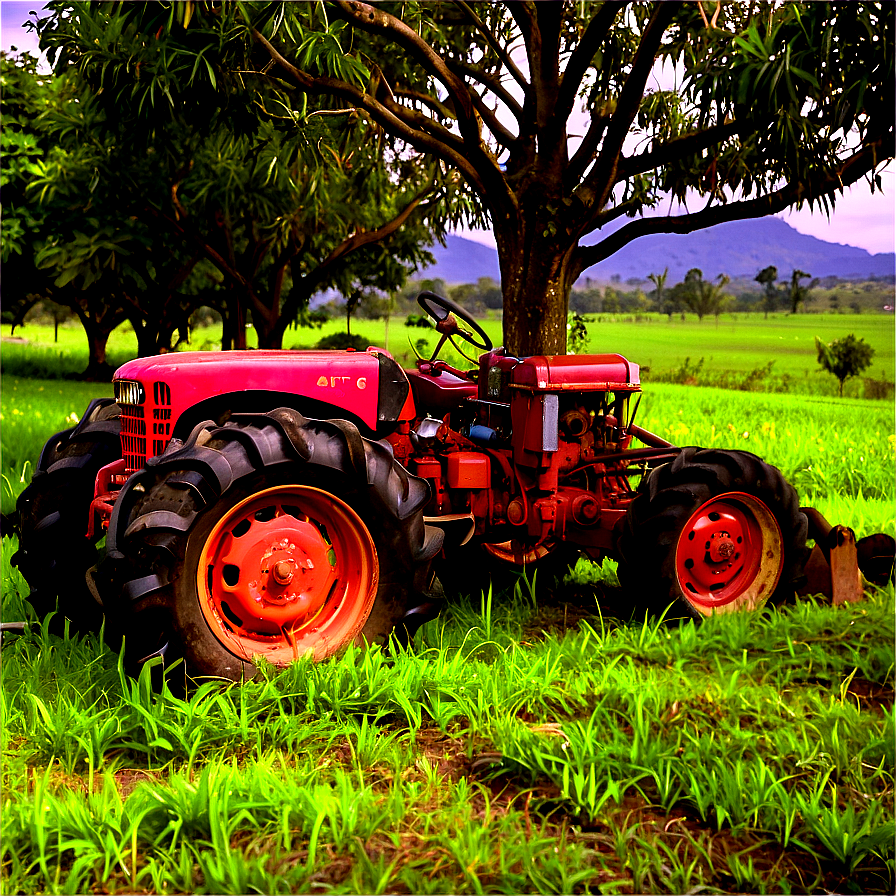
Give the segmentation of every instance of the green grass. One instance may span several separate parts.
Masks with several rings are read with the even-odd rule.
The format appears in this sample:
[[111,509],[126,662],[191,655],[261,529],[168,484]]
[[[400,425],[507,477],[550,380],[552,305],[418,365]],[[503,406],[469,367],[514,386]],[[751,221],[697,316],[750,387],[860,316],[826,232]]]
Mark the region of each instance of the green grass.
[[[34,623],[22,637],[4,637],[0,675],[0,891],[7,893],[683,893],[894,892],[894,592],[891,587],[854,606],[835,608],[808,599],[783,610],[674,627],[606,615],[623,601],[611,567],[580,563],[560,594],[538,601],[524,586],[511,595],[483,594],[479,580],[420,632],[410,650],[351,652],[317,666],[305,663],[238,688],[207,682],[186,698],[123,675],[118,657],[96,637],[60,639]],[[674,385],[648,387],[637,420],[678,443],[747,448],[776,464],[829,519],[854,526],[859,534],[894,530],[894,437],[892,409],[884,402],[754,394]],[[72,424],[91,398],[109,389],[58,380],[36,381],[5,376],[0,407],[5,513],[24,486],[45,437]],[[27,586],[9,562],[16,542],[4,538],[1,570],[3,619],[25,619]]]
[[94,639],[61,641],[36,629],[4,646],[2,861],[4,892],[287,893],[291,892],[546,893],[818,892],[893,892],[893,592],[837,610],[807,602],[781,613],[716,619],[702,626],[612,622],[580,606],[578,626],[562,625],[559,606],[536,607],[520,594],[486,606],[463,600],[424,630],[412,651],[354,653],[318,666],[306,662],[242,687],[202,686],[186,700],[122,675],[116,657]]
[[[590,352],[618,352],[642,366],[644,384],[668,381],[673,377],[703,385],[728,385],[751,390],[837,396],[837,379],[819,369],[814,344],[815,335],[829,343],[852,332],[876,349],[872,367],[861,377],[846,381],[846,395],[856,397],[865,396],[865,378],[893,383],[896,356],[892,315],[776,314],[767,320],[758,312],[697,321],[691,314],[685,322],[654,314],[640,315],[640,322],[630,315],[597,315],[588,326]],[[30,324],[16,333],[30,343],[26,346],[4,342],[2,356],[4,373],[36,377],[41,366],[70,374],[87,366],[86,344],[81,330],[75,326],[60,327],[58,345],[53,343],[53,328]],[[422,339],[431,350],[437,342],[433,331],[405,327],[401,318],[392,318],[387,335],[384,321],[356,320],[351,329],[367,338],[370,344],[387,347],[403,364],[413,362],[412,344]],[[311,348],[324,336],[344,330],[344,320],[334,318],[321,329],[289,329],[283,342],[286,348]],[[136,343],[130,326],[125,325],[110,336],[109,351],[112,364],[121,363],[136,352]],[[220,326],[194,331],[190,349],[220,349]],[[502,342],[500,319],[487,319],[480,323],[497,346]],[[456,365],[467,366],[460,356],[449,349],[443,356]],[[256,344],[254,330],[250,327],[246,334],[250,345]],[[34,361],[35,346],[41,349],[42,357]],[[9,336],[9,325],[4,325],[2,335]],[[704,364],[698,373],[694,369],[702,359]],[[744,383],[754,371],[752,381]],[[763,371],[773,361],[770,371]]]

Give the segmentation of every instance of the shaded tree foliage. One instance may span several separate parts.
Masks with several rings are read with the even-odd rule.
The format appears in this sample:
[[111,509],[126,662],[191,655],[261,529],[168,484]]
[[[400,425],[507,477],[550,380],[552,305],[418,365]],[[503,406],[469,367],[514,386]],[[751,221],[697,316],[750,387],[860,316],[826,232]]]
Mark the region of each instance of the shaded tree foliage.
[[[158,103],[187,84],[207,101],[216,81],[256,72],[291,116],[312,95],[335,107],[353,109],[408,146],[457,170],[491,217],[501,264],[506,346],[519,354],[564,350],[569,290],[581,272],[641,235],[660,232],[687,232],[725,221],[767,215],[797,204],[829,207],[843,187],[875,174],[893,152],[893,5],[885,3],[702,4],[698,3],[472,3],[416,2],[369,4],[354,0],[323,3],[177,4],[151,12],[142,4],[110,4],[108,33],[122,33],[130,26],[146,44],[156,40],[152,64],[172,75],[154,94]],[[118,56],[102,69],[111,93],[149,96],[153,78],[136,79],[132,62]],[[43,47],[66,46],[64,8],[95,14],[94,4],[53,4],[57,16],[43,37]],[[660,216],[644,215],[666,196],[682,202],[695,193],[702,197],[700,211]],[[629,223],[590,246],[582,238],[625,216]],[[582,100],[588,117],[583,131],[570,118]],[[97,54],[108,53],[109,41],[100,36]],[[181,46],[167,40],[186,35]]]
[[[61,233],[39,258],[41,264],[80,288],[102,267],[105,286],[134,324],[143,354],[166,348],[176,331],[184,334],[190,313],[201,304],[212,305],[224,315],[224,347],[245,347],[245,324],[250,315],[262,347],[280,347],[288,325],[303,316],[313,293],[331,287],[349,295],[358,290],[393,290],[404,282],[410,267],[432,261],[424,247],[444,232],[444,221],[461,221],[468,204],[456,192],[457,175],[424,158],[406,159],[380,129],[348,109],[330,115],[307,106],[303,116],[277,106],[262,78],[251,88],[208,63],[208,73],[218,88],[212,96],[194,87],[187,101],[177,96],[176,84],[187,80],[185,73],[162,71],[157,63],[168,39],[156,25],[150,42],[140,29],[161,11],[166,18],[172,9],[134,4],[60,4],[39,26],[50,43],[57,79],[71,85],[73,100],[47,123],[60,150],[46,163],[36,183],[42,201],[64,201],[79,210],[85,223],[82,241]],[[111,73],[128,70],[142,90],[113,90]],[[100,238],[117,243],[119,264],[86,246]],[[195,29],[169,37],[172,42],[208,37]],[[147,103],[142,88],[166,101]],[[190,3],[176,8],[183,15]]]

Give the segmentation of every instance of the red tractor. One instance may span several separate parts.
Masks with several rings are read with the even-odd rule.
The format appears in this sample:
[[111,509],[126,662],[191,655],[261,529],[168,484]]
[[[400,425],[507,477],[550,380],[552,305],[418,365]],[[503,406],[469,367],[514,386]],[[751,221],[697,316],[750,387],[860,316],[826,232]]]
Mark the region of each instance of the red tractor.
[[[51,437],[17,506],[20,547],[13,560],[31,587],[30,601],[40,616],[57,609],[77,628],[119,632],[133,666],[158,655],[168,664],[182,657],[193,674],[241,679],[253,676],[258,654],[279,667],[310,651],[320,660],[355,642],[383,642],[394,629],[405,635],[437,612],[441,594],[434,574],[449,576],[462,565],[472,591],[492,568],[564,567],[581,552],[595,560],[614,558],[633,609],[664,609],[672,600],[696,616],[758,606],[793,593],[807,558],[807,518],[782,474],[747,452],[677,447],[635,425],[641,388],[638,367],[617,354],[517,357],[495,348],[479,325],[453,302],[426,292],[418,298],[442,337],[432,357],[405,371],[384,351],[265,351],[169,354],[128,362],[115,373],[115,399],[94,400],[77,426]],[[458,370],[437,357],[446,339],[462,338],[483,352],[472,370]],[[105,534],[101,559],[95,546]]]

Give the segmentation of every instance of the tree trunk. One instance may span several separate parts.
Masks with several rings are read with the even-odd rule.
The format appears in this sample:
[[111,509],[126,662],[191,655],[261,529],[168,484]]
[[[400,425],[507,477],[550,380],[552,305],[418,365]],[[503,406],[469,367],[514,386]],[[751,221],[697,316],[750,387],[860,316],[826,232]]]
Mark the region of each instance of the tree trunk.
[[256,304],[253,304],[253,324],[256,332],[258,349],[281,349],[286,327],[280,326],[279,299],[275,308],[265,307],[265,315],[260,314]]
[[[566,353],[567,323],[570,289],[575,278],[571,262],[575,245],[562,246],[544,236],[527,242],[520,226],[516,222],[503,230],[495,229],[502,279],[503,309],[503,332],[506,352],[521,357],[533,355]],[[533,229],[538,232],[541,226],[536,222]]]
[[111,378],[114,369],[107,363],[107,343],[111,331],[91,321],[82,318],[88,342],[88,365],[82,375],[82,379],[93,382],[108,382]]
[[135,317],[131,317],[130,321],[137,339],[137,355],[141,358],[153,356],[156,352],[155,338],[148,325]]
[[256,324],[256,332],[258,340],[258,349],[265,349],[280,350],[282,347],[284,332],[278,327],[270,329],[261,329]]
[[222,317],[222,343],[221,347],[223,351],[227,351],[233,348],[233,331],[232,316],[225,302],[221,309]]
[[234,335],[233,346],[235,350],[243,350],[247,349],[246,329],[246,315],[244,303],[237,297],[234,303]]
[[73,308],[84,328],[88,343],[88,365],[80,377],[85,380],[96,382],[108,382],[115,370],[107,363],[107,342],[112,331],[128,318],[124,310],[110,306],[104,308],[98,313],[76,304]]

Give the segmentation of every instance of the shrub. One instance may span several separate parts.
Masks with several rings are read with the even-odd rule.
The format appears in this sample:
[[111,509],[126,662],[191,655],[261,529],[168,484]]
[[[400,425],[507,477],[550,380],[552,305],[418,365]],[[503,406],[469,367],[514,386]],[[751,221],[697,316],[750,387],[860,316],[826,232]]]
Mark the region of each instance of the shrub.
[[848,335],[827,345],[815,336],[818,362],[823,369],[833,374],[839,380],[839,395],[843,397],[843,388],[845,380],[858,375],[870,366],[875,350],[861,338],[856,338],[853,333]]
[[362,351],[366,350],[369,345],[369,339],[360,335],[342,332],[329,335],[321,339],[317,344],[316,348],[321,349],[341,350],[350,348]]

